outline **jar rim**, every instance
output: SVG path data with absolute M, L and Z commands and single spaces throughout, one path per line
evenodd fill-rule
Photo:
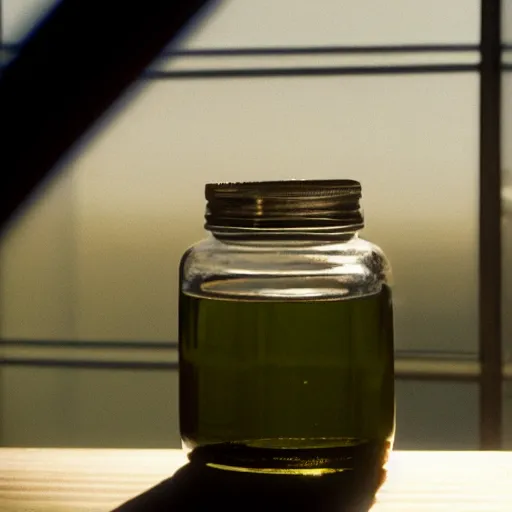
M 361 189 L 360 183 L 354 180 L 342 179 L 338 180 L 293 180 L 277 181 L 210 183 L 205 185 L 205 196 L 207 201 L 205 228 L 220 236 L 239 236 L 245 234 L 252 236 L 272 236 L 278 238 L 284 236 L 315 236 L 330 237 L 359 230 L 364 226 L 363 215 L 360 207 Z

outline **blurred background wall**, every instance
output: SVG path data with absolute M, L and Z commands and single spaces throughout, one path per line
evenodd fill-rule
M 168 50 L 413 45 L 463 45 L 471 48 L 419 53 L 396 52 L 274 56 L 161 56 L 149 70 L 170 72 L 164 80 L 144 75 L 60 165 L 58 174 L 41 189 L 0 242 L 0 336 L 14 342 L 2 348 L 5 357 L 25 362 L 1 367 L 1 444 L 13 446 L 110 446 L 163 447 L 179 445 L 177 418 L 177 371 L 158 367 L 158 363 L 176 361 L 177 319 L 177 264 L 184 249 L 203 236 L 204 182 L 298 178 L 352 178 L 362 181 L 367 228 L 362 234 L 383 247 L 394 265 L 397 353 L 420 357 L 426 354 L 474 360 L 477 348 L 478 106 L 479 80 L 477 71 L 300 77 L 180 79 L 173 72 L 191 70 L 402 65 L 414 64 L 478 64 L 480 9 L 478 0 L 415 2 L 408 0 L 372 1 L 226 0 Z M 397 382 L 398 419 L 397 448 L 477 448 L 478 389 L 475 383 L 411 381 Z M 54 1 L 2 0 L 3 43 L 19 43 Z M 84 361 L 121 363 L 107 368 L 78 363 Z M 126 369 L 122 363 L 147 362 L 147 368 Z M 28 346 L 15 340 L 42 341 Z M 508 396 L 508 410 L 512 411 L 512 391 Z

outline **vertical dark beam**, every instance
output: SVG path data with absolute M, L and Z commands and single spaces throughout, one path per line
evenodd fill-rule
M 4 387 L 3 380 L 4 370 L 0 364 L 0 446 L 4 446 L 4 424 L 2 420 L 4 413 L 4 399 L 3 401 Z M 3 16 L 3 0 L 0 0 L 0 66 L 3 64 L 4 56 L 2 48 L 3 46 L 4 29 Z M 2 277 L 3 271 L 2 260 L 0 258 L 0 280 Z M 0 345 L 0 361 L 3 361 L 4 355 L 3 350 Z M 2 336 L 2 319 L 0 315 L 0 339 Z M 2 298 L 0 295 L 0 313 L 2 310 Z M 0 149 L 2 145 L 1 134 L 0 135 Z M 0 166 L 1 164 L 1 148 L 0 150 Z
M 501 36 L 500 32 L 501 14 L 501 0 L 481 0 L 481 39 L 480 128 L 480 188 L 479 245 L 479 351 L 481 366 L 480 393 L 480 447 L 485 450 L 501 448 L 502 426 L 502 364 L 501 341 L 501 163 L 500 159 L 501 73 Z

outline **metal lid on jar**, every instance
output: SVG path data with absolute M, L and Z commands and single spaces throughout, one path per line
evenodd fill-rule
M 361 186 L 359 182 L 352 180 L 289 180 L 287 181 L 273 181 L 206 184 L 205 191 L 207 204 L 205 217 L 206 221 L 205 228 L 219 238 L 229 238 L 249 236 L 255 236 L 259 238 L 295 238 L 300 237 L 333 239 L 361 229 L 364 225 L 362 212 L 360 208 Z

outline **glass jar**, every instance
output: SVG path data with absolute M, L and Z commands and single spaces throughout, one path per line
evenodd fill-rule
M 180 264 L 179 342 L 180 360 L 180 431 L 191 460 L 228 469 L 262 472 L 313 474 L 349 469 L 362 464 L 384 464 L 393 441 L 395 417 L 394 398 L 393 325 L 388 263 L 380 248 L 357 236 L 364 223 L 359 204 L 361 184 L 351 180 L 280 181 L 276 182 L 206 184 L 206 228 L 211 235 L 188 250 Z

